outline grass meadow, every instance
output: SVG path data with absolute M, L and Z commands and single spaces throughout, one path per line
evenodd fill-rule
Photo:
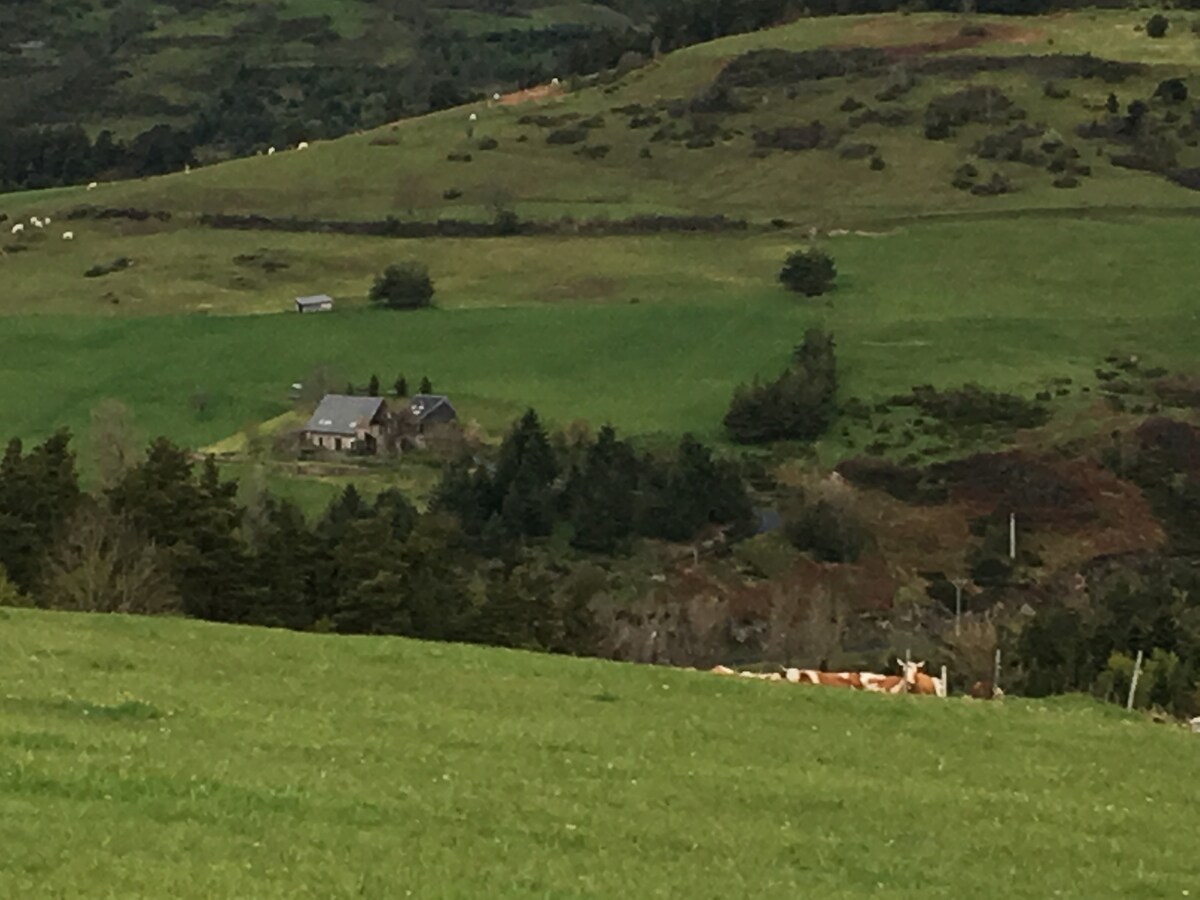
M 321 365 L 360 385 L 376 372 L 386 387 L 401 372 L 412 381 L 426 375 L 453 397 L 464 418 L 498 430 L 531 405 L 556 425 L 582 419 L 640 435 L 695 433 L 714 439 L 733 387 L 758 375 L 774 376 L 810 324 L 824 324 L 837 336 L 844 395 L 879 400 L 915 384 L 955 385 L 969 381 L 1030 394 L 1054 377 L 1088 378 L 1096 362 L 1114 350 L 1135 353 L 1168 368 L 1192 363 L 1197 323 L 1190 290 L 1200 276 L 1194 220 L 1127 216 L 1094 219 L 1035 217 L 903 226 L 879 237 L 841 237 L 825 242 L 840 270 L 838 290 L 819 300 L 798 299 L 774 283 L 781 260 L 801 240 L 780 234 L 715 237 L 414 241 L 180 231 L 147 239 L 148 255 L 133 268 L 95 281 L 127 298 L 119 307 L 68 291 L 65 264 L 34 270 L 31 252 L 3 261 L 20 273 L 0 306 L 0 413 L 9 433 L 33 438 L 63 424 L 82 431 L 92 407 L 106 396 L 126 402 L 147 437 L 162 433 L 194 446 L 206 446 L 288 410 L 287 388 Z M 363 298 L 372 274 L 393 260 L 426 260 L 438 287 L 438 308 L 413 314 L 368 310 Z M 296 267 L 266 276 L 272 286 L 218 292 L 240 240 L 296 260 Z M 199 298 L 209 297 L 215 309 L 265 312 L 288 307 L 295 292 L 331 291 L 341 307 L 332 314 L 217 315 L 204 313 Z
M 477 897 L 965 897 L 1177 898 L 1200 889 L 1200 865 L 1194 852 L 1194 737 L 1078 698 L 988 704 L 733 682 L 703 673 L 391 639 L 319 636 L 176 621 L 0 610 L 0 894 L 11 897 L 95 896 L 200 898 Z

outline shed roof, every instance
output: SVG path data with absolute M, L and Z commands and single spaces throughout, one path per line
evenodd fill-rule
M 454 411 L 447 396 L 443 395 L 423 394 L 416 394 L 411 397 L 409 407 L 411 412 L 419 423 L 430 415 L 437 409 L 444 406 Z
M 378 413 L 384 401 L 382 397 L 365 397 L 335 394 L 327 394 L 321 401 L 316 410 L 303 429 L 308 432 L 339 435 L 354 435 L 360 421 L 373 419 Z

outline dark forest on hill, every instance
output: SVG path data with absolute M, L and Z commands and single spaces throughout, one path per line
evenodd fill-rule
M 830 16 L 914 9 L 962 11 L 962 0 L 929 0 L 919 3 L 879 0 L 612 0 L 613 18 L 587 24 L 568 22 L 531 26 L 515 4 L 487 2 L 457 6 L 494 17 L 494 26 L 482 32 L 465 30 L 439 6 L 400 2 L 366 7 L 377 20 L 408 40 L 412 51 L 402 60 L 385 60 L 377 49 L 339 34 L 330 16 L 286 17 L 274 6 L 237 7 L 214 0 L 173 0 L 166 13 L 144 0 L 100 4 L 91 0 L 15 0 L 0 8 L 0 190 L 37 189 L 89 181 L 163 174 L 197 162 L 240 156 L 305 140 L 323 139 L 475 100 L 494 90 L 508 90 L 565 78 L 629 71 L 657 54 L 728 35 L 765 28 L 803 15 Z M 129 91 L 122 86 L 158 53 L 172 49 L 200 53 L 196 71 L 177 74 L 151 90 Z M 226 36 L 159 34 L 162 27 L 208 12 L 242 8 L 244 15 Z M 1027 15 L 1091 5 L 1072 0 L 973 0 L 974 12 Z M 313 59 L 289 61 L 284 48 L 306 46 Z M 179 88 L 199 92 L 195 101 L 174 100 L 173 77 Z

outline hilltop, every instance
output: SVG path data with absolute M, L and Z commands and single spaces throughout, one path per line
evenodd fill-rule
M 1078 699 L 990 704 L 733 682 L 703 673 L 378 638 L 343 638 L 115 616 L 81 616 L 0 609 L 0 808 L 7 862 L 0 870 L 0 891 L 13 896 L 107 892 L 130 896 L 382 897 L 405 896 L 746 896 L 765 892 L 846 897 L 992 894 L 1001 878 L 1010 897 L 1179 896 L 1196 885 L 1186 785 L 1196 738 Z

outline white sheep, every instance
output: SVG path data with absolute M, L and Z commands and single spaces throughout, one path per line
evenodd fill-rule
M 276 152 L 276 147 L 272 146 L 268 148 L 267 155 L 270 156 L 274 155 Z
M 309 143 L 306 141 L 301 141 L 297 146 L 297 150 L 305 150 L 309 148 Z
M 190 165 L 189 165 L 185 163 L 185 164 L 182 171 L 185 175 L 190 173 L 191 169 Z
M 558 77 L 554 77 L 550 83 L 554 86 L 559 86 L 560 82 L 560 80 Z
M 93 181 L 88 184 L 86 189 L 89 191 L 96 189 L 98 186 L 97 182 Z
M 472 112 L 469 116 L 469 122 L 473 122 L 477 121 L 477 117 L 478 118 L 476 113 Z
M 47 226 L 51 224 L 52 220 L 48 215 L 43 221 L 43 225 Z
M 493 94 L 493 101 L 498 101 L 501 99 L 501 95 L 497 92 Z
M 36 216 L 32 216 L 30 219 L 30 224 L 34 227 L 40 229 L 44 228 L 44 224 L 42 220 Z
M 74 240 L 74 235 L 73 231 L 65 231 L 62 235 L 62 240 L 66 241 L 70 241 Z
M 11 234 L 15 235 L 23 233 L 25 229 L 24 223 L 17 223 L 12 226 L 11 230 Z

